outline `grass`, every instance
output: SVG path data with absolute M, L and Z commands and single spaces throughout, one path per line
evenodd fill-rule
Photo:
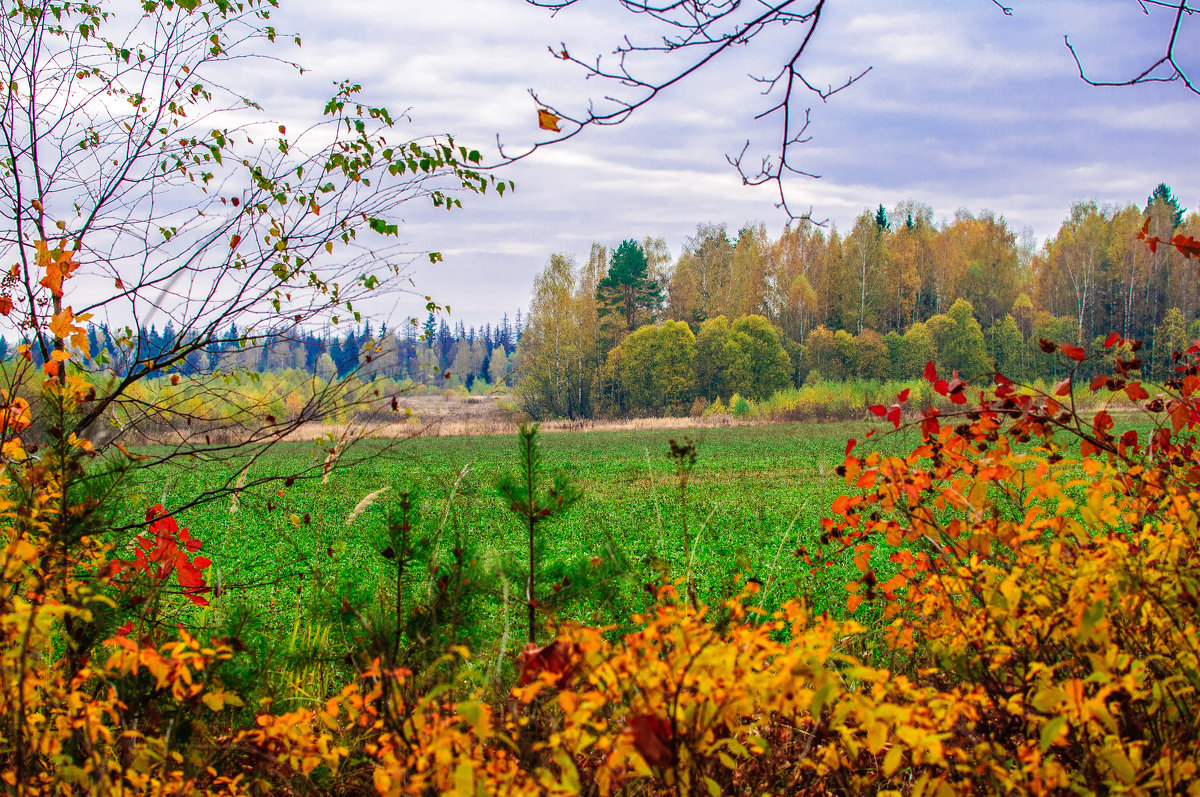
M 569 511 L 541 527 L 540 590 L 557 619 L 604 625 L 623 623 L 651 601 L 645 586 L 693 572 L 699 599 L 714 605 L 737 588 L 737 576 L 761 580 L 764 609 L 802 595 L 818 610 L 845 611 L 845 583 L 859 576 L 848 555 L 816 574 L 794 553 L 800 545 L 815 548 L 822 518 L 846 485 L 836 472 L 849 437 L 863 438 L 870 424 L 860 422 L 715 428 L 670 432 L 656 430 L 541 435 L 542 471 L 547 481 L 555 472 L 565 475 L 583 495 Z M 276 668 L 285 682 L 327 681 L 319 653 L 349 648 L 344 608 L 395 607 L 395 563 L 380 553 L 389 546 L 388 525 L 402 490 L 413 491 L 420 519 L 415 534 L 425 540 L 424 568 L 407 572 L 405 606 L 418 605 L 450 569 L 455 549 L 463 551 L 476 585 L 466 607 L 473 649 L 494 661 L 505 660 L 522 638 L 522 607 L 501 597 L 523 595 L 522 581 L 511 574 L 523 557 L 524 529 L 495 488 L 503 474 L 517 474 L 516 435 L 362 442 L 343 459 L 356 462 L 333 471 L 326 485 L 318 478 L 243 493 L 236 513 L 227 499 L 179 513 L 177 519 L 204 543 L 203 553 L 214 561 L 207 580 L 223 590 L 194 620 L 214 631 L 243 623 L 270 648 L 263 654 L 307 663 L 307 675 L 283 664 Z M 243 461 L 155 469 L 130 496 L 129 513 L 159 501 L 168 504 L 238 478 Z M 308 442 L 282 445 L 250 467 L 249 480 L 298 472 L 322 463 L 324 452 Z M 677 485 L 667 440 L 692 435 L 699 455 L 688 486 L 688 530 L 695 549 L 685 551 Z M 872 442 L 898 451 L 917 442 L 915 430 Z M 364 497 L 385 487 L 389 490 L 349 519 Z M 875 550 L 873 564 L 887 572 L 887 551 Z M 560 594 L 550 590 L 566 574 L 572 585 Z
M 842 461 L 847 437 L 863 437 L 863 422 L 699 429 L 688 432 L 639 431 L 541 435 L 543 474 L 563 473 L 583 495 L 566 514 L 546 525 L 541 571 L 554 575 L 577 572 L 594 557 L 621 559 L 615 590 L 619 600 L 589 601 L 584 589 L 577 600 L 563 600 L 560 615 L 589 622 L 614 623 L 648 601 L 644 586 L 662 575 L 677 579 L 692 565 L 700 600 L 715 601 L 730 591 L 735 574 L 763 581 L 770 604 L 804 593 L 821 609 L 841 604 L 848 568 L 816 579 L 793 553 L 800 544 L 814 546 L 821 518 L 844 485 L 833 469 Z M 396 443 L 362 442 L 352 452 L 357 464 L 333 471 L 328 482 L 301 479 L 278 495 L 278 485 L 242 496 L 235 514 L 227 499 L 180 513 L 177 520 L 205 543 L 203 553 L 214 561 L 208 580 L 227 589 L 211 611 L 258 608 L 283 637 L 294 638 L 298 580 L 349 581 L 365 600 L 391 583 L 391 562 L 378 553 L 387 546 L 388 516 L 403 489 L 415 492 L 425 534 L 438 536 L 436 560 L 447 563 L 454 548 L 469 550 L 478 571 L 494 576 L 522 553 L 522 528 L 495 488 L 502 474 L 516 474 L 516 435 L 420 439 Z M 155 502 L 172 503 L 235 478 L 244 464 L 192 464 L 150 472 L 130 497 L 128 512 Z M 678 488 L 667 441 L 689 433 L 696 442 L 699 456 L 688 486 L 688 528 L 695 550 L 684 552 Z M 323 454 L 308 443 L 283 444 L 250 468 L 249 479 L 291 473 L 321 462 Z M 498 634 L 503 621 L 502 584 L 492 577 L 492 600 L 483 599 L 475 618 Z M 348 524 L 347 520 L 363 497 L 383 487 L 390 488 Z

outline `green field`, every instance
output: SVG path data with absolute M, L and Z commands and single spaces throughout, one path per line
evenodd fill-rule
M 178 513 L 177 519 L 205 544 L 202 552 L 214 561 L 206 577 L 223 591 L 188 619 L 210 632 L 233 630 L 282 656 L 306 643 L 328 651 L 343 649 L 336 640 L 346 632 L 347 605 L 362 616 L 395 615 L 395 564 L 380 553 L 388 547 L 387 527 L 404 489 L 416 495 L 419 563 L 404 574 L 402 593 L 404 609 L 420 605 L 454 564 L 453 550 L 460 548 L 473 585 L 459 637 L 493 658 L 524 642 L 524 607 L 510 598 L 522 598 L 521 562 L 525 541 L 521 520 L 511 513 L 495 487 L 504 474 L 517 474 L 515 436 L 368 441 L 351 448 L 325 485 L 318 474 L 324 453 L 312 443 L 282 444 L 250 467 L 247 481 L 317 469 L 287 488 L 279 481 L 244 491 L 234 513 L 229 497 Z M 820 521 L 845 484 L 836 474 L 848 437 L 863 438 L 867 423 L 753 426 L 691 430 L 699 456 L 689 481 L 687 519 L 694 550 L 685 552 L 678 486 L 667 442 L 685 432 L 642 431 L 540 435 L 543 475 L 564 474 L 583 495 L 574 506 L 542 527 L 544 548 L 537 568 L 545 615 L 601 625 L 620 624 L 651 601 L 646 585 L 684 576 L 690 560 L 699 600 L 714 604 L 737 589 L 737 576 L 760 579 L 766 609 L 802 595 L 817 607 L 840 611 L 854 570 L 848 555 L 817 576 L 794 552 L 800 544 L 815 548 Z M 151 503 L 177 504 L 187 497 L 236 479 L 245 462 L 186 463 L 147 470 L 125 509 L 131 516 Z M 390 488 L 349 523 L 351 513 L 364 496 L 383 487 Z M 551 591 L 567 575 L 567 589 Z

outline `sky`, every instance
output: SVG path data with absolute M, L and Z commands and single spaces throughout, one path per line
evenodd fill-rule
M 871 67 L 865 78 L 825 102 L 811 94 L 811 141 L 796 152 L 796 164 L 821 178 L 792 177 L 786 186 L 790 205 L 844 232 L 864 209 L 911 199 L 932 207 L 935 220 L 951 218 L 958 209 L 1001 213 L 1015 232 L 1028 230 L 1039 244 L 1056 232 L 1074 200 L 1140 205 L 1160 180 L 1169 183 L 1186 209 L 1200 206 L 1196 133 L 1200 128 L 1200 98 L 1177 83 L 1118 88 L 1094 88 L 1081 81 L 1063 36 L 1068 34 L 1093 78 L 1125 79 L 1161 57 L 1173 15 L 1134 0 L 1009 0 L 1010 17 L 989 0 L 831 1 L 801 65 L 811 83 L 825 87 Z M 775 238 L 787 222 L 773 188 L 746 188 L 724 158 L 750 141 L 750 152 L 766 153 L 776 141 L 777 128 L 752 118 L 766 106 L 751 75 L 773 72 L 790 39 L 804 32 L 795 26 L 716 61 L 661 96 L 620 126 L 593 129 L 498 172 L 517 186 L 513 194 L 462 197 L 463 208 L 449 213 L 413 203 L 398 209 L 402 238 L 412 251 L 440 250 L 445 260 L 435 266 L 414 259 L 409 294 L 379 299 L 368 311 L 392 323 L 422 311 L 425 294 L 451 308 L 450 320 L 482 325 L 528 306 L 532 283 L 553 252 L 585 260 L 593 241 L 613 247 L 623 239 L 662 236 L 675 257 L 698 223 L 726 223 L 732 233 L 747 223 L 763 223 Z M 519 0 L 357 1 L 297 0 L 283 4 L 273 19 L 279 30 L 299 33 L 303 47 L 290 53 L 310 71 L 300 79 L 245 86 L 272 113 L 291 119 L 319 109 L 334 80 L 350 77 L 363 85 L 364 96 L 395 111 L 408 109 L 401 136 L 446 133 L 491 157 L 497 138 L 513 151 L 542 138 L 530 89 L 562 109 L 576 111 L 620 88 L 582 79 L 579 68 L 553 58 L 546 48 L 562 44 L 579 57 L 609 53 L 625 34 L 644 40 L 657 31 L 621 11 L 615 0 L 584 0 L 554 16 Z M 1200 19 L 1185 20 L 1179 55 L 1200 79 Z

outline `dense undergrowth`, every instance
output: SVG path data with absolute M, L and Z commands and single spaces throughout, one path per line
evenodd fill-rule
M 848 558 L 859 574 L 847 585 L 846 613 L 816 612 L 800 596 L 763 610 L 760 581 L 743 577 L 738 595 L 707 606 L 698 599 L 686 566 L 662 573 L 648 609 L 611 628 L 562 620 L 546 638 L 544 609 L 569 581 L 539 569 L 540 527 L 576 498 L 570 484 L 541 482 L 533 430 L 523 434 L 523 466 L 503 490 L 528 551 L 514 595 L 511 633 L 527 640 L 514 683 L 460 642 L 475 585 L 463 551 L 418 600 L 380 589 L 370 602 L 329 606 L 347 655 L 335 663 L 320 659 L 321 639 L 293 641 L 309 653 L 289 660 L 294 682 L 312 690 L 307 701 L 280 702 L 279 661 L 255 659 L 232 622 L 218 634 L 197 635 L 182 622 L 219 592 L 203 549 L 204 529 L 187 529 L 152 505 L 141 534 L 126 544 L 107 533 L 107 508 L 119 487 L 120 463 L 95 463 L 87 440 L 53 434 L 87 397 L 87 383 L 63 373 L 47 374 L 38 410 L 50 431 L 34 450 L 28 402 L 13 397 L 3 409 L 5 473 L 0 595 L 0 786 L 6 793 L 315 794 L 611 794 L 1108 793 L 1200 795 L 1198 506 L 1195 425 L 1200 422 L 1196 349 L 1182 358 L 1177 376 L 1154 398 L 1134 378 L 1137 362 L 1118 361 L 1113 375 L 1084 386 L 1065 381 L 1050 391 L 1019 391 L 1002 377 L 980 393 L 927 369 L 926 380 L 948 407 L 910 407 L 911 391 L 871 409 L 886 422 L 920 428 L 921 438 L 896 455 L 850 440 L 842 470 L 846 489 L 832 504 L 819 545 L 790 552 L 818 573 Z M 388 520 L 383 555 L 399 580 L 429 559 L 406 496 Z M 1072 398 L 1122 394 L 1152 418 L 1149 430 L 1118 433 L 1104 407 L 1083 416 Z M 672 446 L 681 502 L 696 453 L 686 442 Z M 875 550 L 887 550 L 891 570 L 876 568 Z M 1063 346 L 1068 364 L 1084 353 Z

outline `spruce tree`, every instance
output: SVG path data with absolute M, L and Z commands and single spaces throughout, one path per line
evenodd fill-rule
M 1147 211 L 1157 201 L 1161 201 L 1168 205 L 1172 208 L 1172 217 L 1173 227 L 1176 228 L 1180 226 L 1186 209 L 1181 207 L 1177 199 L 1173 194 L 1172 189 L 1164 183 L 1159 183 L 1147 200 Z

